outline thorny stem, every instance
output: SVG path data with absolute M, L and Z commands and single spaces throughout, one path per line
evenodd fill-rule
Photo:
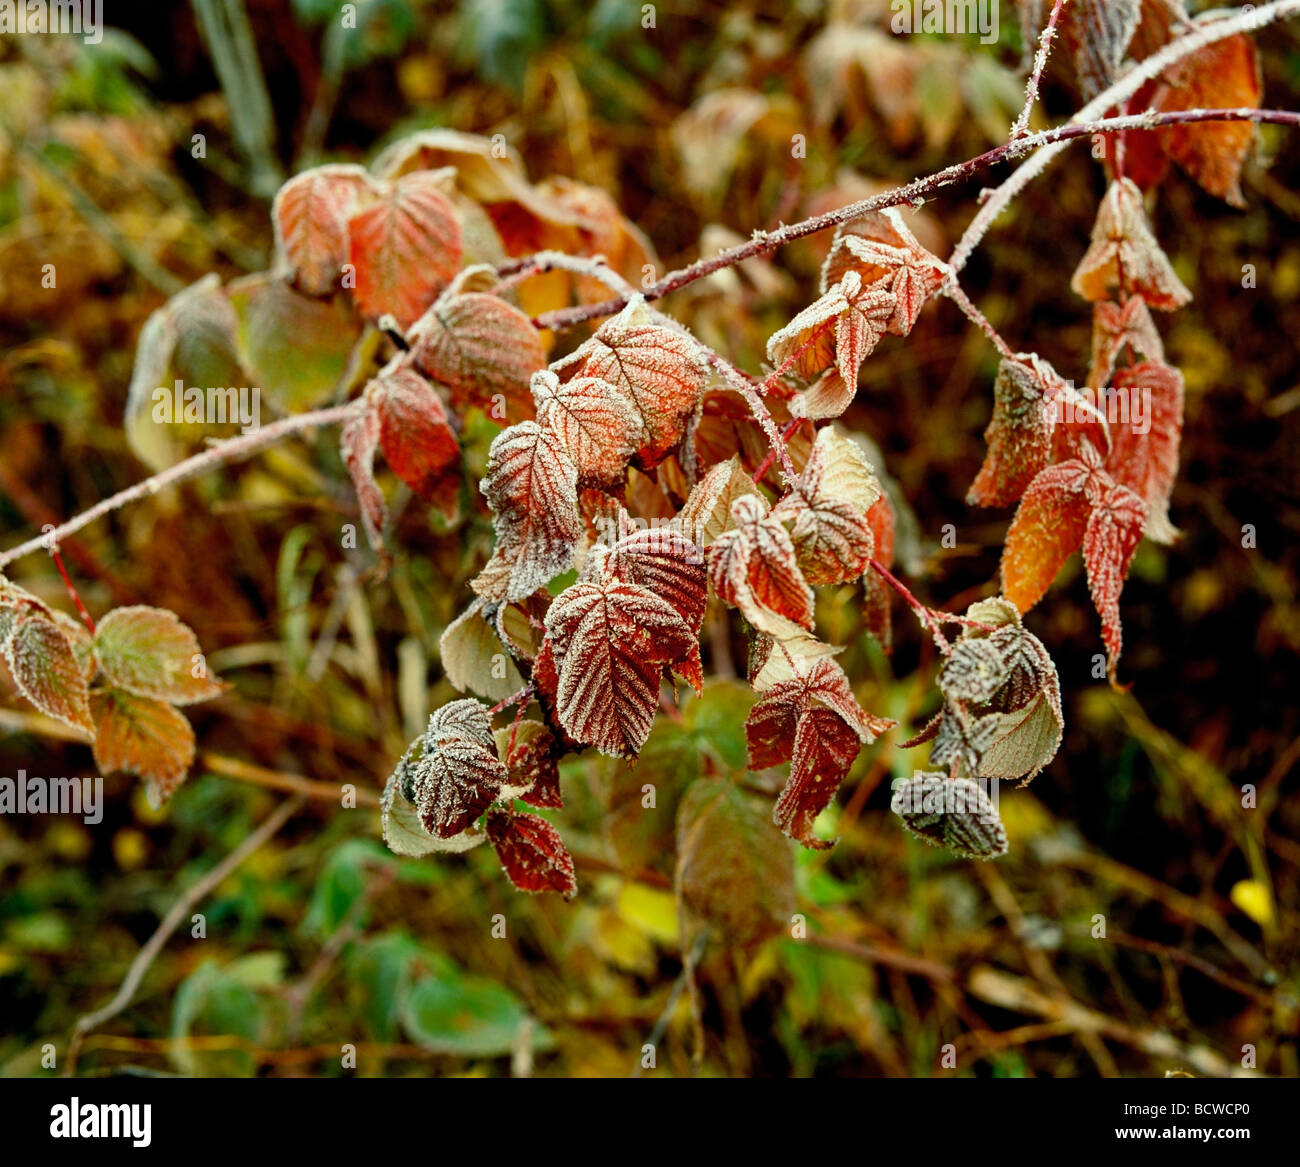
M 786 478 L 792 482 L 798 477 L 780 433 L 758 390 L 744 373 L 718 354 L 705 349 L 706 360 L 721 373 L 731 386 L 746 399 L 755 418 L 763 429 L 771 449 L 779 459 Z
M 941 287 L 942 293 L 950 298 L 963 312 L 989 339 L 1003 356 L 1008 359 L 1014 359 L 1015 355 L 1006 342 L 960 286 L 957 280 L 954 276 Z
M 756 484 L 761 481 L 777 455 L 777 446 L 772 446 L 753 474 L 753 480 Z M 792 418 L 783 428 L 780 435 L 781 439 L 780 447 L 785 448 L 785 444 L 805 418 Z
M 1042 32 L 1038 48 L 1026 87 L 1026 100 L 1021 112 L 1011 129 L 1011 141 L 1025 136 L 1028 132 L 1028 123 L 1034 105 L 1039 95 L 1039 84 L 1051 50 L 1051 44 L 1056 32 L 1056 26 L 1062 10 L 1067 0 L 1055 0 L 1048 22 Z
M 57 546 L 50 549 L 50 553 L 62 578 L 68 593 L 82 620 L 89 630 L 93 637 L 96 633 L 96 625 L 82 601 L 66 569 Z

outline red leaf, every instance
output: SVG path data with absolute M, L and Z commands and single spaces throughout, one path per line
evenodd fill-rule
M 296 285 L 308 295 L 325 295 L 339 287 L 343 269 L 349 258 L 349 220 L 359 199 L 379 186 L 360 166 L 335 164 L 317 167 L 299 174 L 284 184 L 276 195 L 272 211 L 277 246 L 293 274 Z
M 432 715 L 425 735 L 416 743 L 422 748 L 419 757 L 407 763 L 402 792 L 416 809 L 427 832 L 446 840 L 465 831 L 499 796 L 508 778 L 506 767 L 500 762 L 486 707 L 473 698 L 451 701 Z
M 627 391 L 607 381 L 593 377 L 578 377 L 562 383 L 552 371 L 544 370 L 533 375 L 532 390 L 539 424 L 550 427 L 559 436 L 578 469 L 580 481 L 585 484 L 607 485 L 621 479 L 631 458 L 644 439 L 644 429 L 640 413 Z
M 839 664 L 827 656 L 810 662 L 805 673 L 772 685 L 753 706 L 745 724 L 750 768 L 760 770 L 792 760 L 791 775 L 774 809 L 774 820 L 786 834 L 809 847 L 826 848 L 832 844 L 818 840 L 812 833 L 813 820 L 826 808 L 855 759 L 862 744 L 871 744 L 879 734 L 897 723 L 873 716 L 862 711 Z
M 692 339 L 661 324 L 640 297 L 635 297 L 619 315 L 606 321 L 578 351 L 583 360 L 575 375 L 604 379 L 625 391 L 639 414 L 644 428 L 644 443 L 637 453 L 637 465 L 646 470 L 654 467 L 683 437 L 688 419 L 694 414 L 705 386 L 705 372 Z
M 1160 363 L 1164 358 L 1163 346 L 1145 301 L 1140 295 L 1132 295 L 1123 306 L 1107 300 L 1098 301 L 1094 306 L 1092 346 L 1092 364 L 1089 374 L 1089 385 L 1097 389 L 1106 385 L 1121 353 L 1126 346 L 1135 357 L 1140 356 Z
M 731 511 L 733 528 L 720 534 L 709 549 L 709 574 L 717 595 L 726 602 L 738 608 L 757 629 L 782 638 L 812 627 L 814 597 L 799 568 L 792 539 L 780 519 L 767 514 L 767 505 L 758 495 L 750 494 L 734 500 Z
M 548 728 L 539 721 L 525 720 L 499 733 L 507 743 L 505 762 L 509 773 L 508 786 L 525 791 L 518 796 L 528 804 L 538 807 L 560 808 L 563 804 L 560 788 L 557 752 L 558 744 Z M 514 745 L 508 745 L 512 737 Z
M 578 892 L 573 860 L 555 827 L 540 816 L 496 810 L 488 815 L 486 826 L 489 838 L 496 850 L 507 875 L 518 889 L 530 892 L 557 891 L 570 899 Z
M 460 268 L 462 253 L 461 230 L 453 203 L 443 194 L 441 178 L 426 172 L 413 172 L 397 180 L 380 200 L 355 214 L 349 221 L 349 256 L 357 274 L 353 298 L 362 313 L 374 319 L 386 313 L 394 316 L 401 328 L 410 328 Z
M 634 756 L 645 742 L 658 709 L 661 668 L 689 659 L 699 642 L 673 606 L 642 586 L 607 577 L 598 581 L 582 580 L 568 588 L 555 599 L 546 615 L 547 641 L 552 645 L 558 673 L 555 708 L 562 727 L 575 739 L 612 756 Z
M 1184 403 L 1183 378 L 1178 370 L 1162 363 L 1147 362 L 1120 370 L 1115 379 L 1115 386 L 1131 403 L 1128 423 L 1112 424 L 1113 446 L 1105 466 L 1116 482 L 1128 487 L 1146 503 L 1148 510 L 1145 534 L 1157 542 L 1168 543 L 1178 534 L 1168 519 L 1168 503 L 1177 472 Z M 1136 404 L 1142 402 L 1142 419 L 1138 420 Z
M 426 502 L 437 505 L 442 512 L 450 517 L 456 513 L 460 480 L 460 447 L 441 401 L 432 386 L 413 368 L 403 364 L 390 371 L 382 372 L 367 385 L 365 395 L 379 421 L 379 443 L 386 459 L 398 477 Z
M 479 485 L 493 512 L 498 541 L 492 559 L 470 586 L 487 599 L 512 601 L 524 598 L 570 567 L 583 528 L 577 509 L 577 470 L 556 433 L 529 420 L 502 431 L 490 446 L 487 473 Z
M 1191 300 L 1191 294 L 1177 277 L 1165 253 L 1150 231 L 1143 206 L 1141 193 L 1132 180 L 1125 178 L 1111 184 L 1099 208 L 1090 246 L 1073 275 L 1071 286 L 1076 293 L 1091 302 L 1110 298 L 1112 289 L 1121 287 L 1141 295 L 1151 307 L 1167 310 L 1179 308 Z
M 533 411 L 528 385 L 533 374 L 547 363 L 539 332 L 524 313 L 499 297 L 479 292 L 448 295 L 434 304 L 414 326 L 409 337 L 416 363 L 429 378 L 447 386 L 457 407 L 476 406 L 498 422 L 523 420 Z
M 348 421 L 341 429 L 340 440 L 341 453 L 357 494 L 364 527 L 371 546 L 377 550 L 382 549 L 382 533 L 387 515 L 385 500 L 374 478 L 374 456 L 380 444 L 381 423 L 375 409 L 367 407 Z
M 768 360 L 779 367 L 794 359 L 793 370 L 803 377 L 812 377 L 833 363 L 845 387 L 856 388 L 860 364 L 873 351 L 894 315 L 897 305 L 896 296 L 883 282 L 867 287 L 856 270 L 848 270 L 835 286 L 769 338 L 767 348 Z
M 1083 554 L 1092 599 L 1101 618 L 1103 639 L 1108 651 L 1110 676 L 1113 681 L 1122 645 L 1119 598 L 1132 556 L 1140 540 L 1147 517 L 1147 509 L 1141 498 L 1126 487 L 1112 484 L 1096 502 L 1088 520 L 1083 542 Z

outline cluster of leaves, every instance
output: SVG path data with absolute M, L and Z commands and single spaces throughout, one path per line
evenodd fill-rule
M 928 300 L 955 287 L 956 273 L 919 242 L 896 208 L 865 215 L 839 226 L 822 269 L 818 298 L 768 339 L 766 377 L 743 374 L 632 290 L 650 248 L 600 191 L 560 179 L 531 185 L 514 158 L 497 143 L 439 130 L 396 142 L 369 167 L 323 165 L 289 180 L 274 199 L 275 268 L 224 289 L 209 281 L 176 298 L 150 321 L 131 397 L 139 414 L 140 386 L 201 357 L 287 380 L 301 401 L 367 380 L 340 442 L 371 546 L 384 553 L 389 516 L 375 470 L 377 454 L 416 495 L 452 520 L 465 509 L 460 431 L 471 413 L 500 424 L 478 489 L 490 510 L 496 547 L 470 585 L 476 597 L 442 636 L 443 669 L 456 688 L 478 694 L 439 709 L 390 779 L 384 798 L 385 837 L 395 849 L 414 855 L 492 842 L 512 880 L 527 890 L 575 891 L 572 860 L 549 821 L 513 806 L 561 807 L 557 760 L 583 748 L 635 759 L 679 679 L 702 693 L 701 634 L 707 613 L 735 609 L 750 639 L 749 683 L 759 696 L 745 724 L 750 768 L 791 767 L 771 817 L 784 833 L 811 848 L 828 845 L 813 830 L 861 750 L 894 723 L 864 711 L 831 646 L 816 637 L 816 588 L 861 583 L 872 632 L 888 644 L 894 514 L 861 444 L 834 424 L 854 401 L 861 366 L 885 336 L 907 337 Z M 959 617 L 923 611 L 943 656 L 940 713 L 909 745 L 927 743 L 950 783 L 1032 779 L 1055 754 L 1062 732 L 1059 684 L 1047 650 L 1020 623 L 1073 552 L 1081 548 L 1113 679 L 1122 644 L 1118 597 L 1139 539 L 1172 540 L 1168 510 L 1182 423 L 1183 378 L 1166 361 L 1149 309 L 1174 310 L 1190 298 L 1148 226 L 1141 190 L 1159 177 L 1156 155 L 1174 159 L 1209 189 L 1234 200 L 1250 127 L 1195 128 L 1126 138 L 1108 161 L 1113 177 L 1072 287 L 1095 306 L 1089 395 L 1080 393 L 1034 352 L 1008 355 L 998 370 L 986 460 L 970 490 L 971 504 L 1017 507 L 1002 555 L 1002 594 Z M 1126 66 L 1195 27 L 1176 0 L 1081 1 L 1064 9 L 1062 30 L 1086 94 L 1105 88 Z M 1204 79 L 1223 64 L 1222 92 L 1253 103 L 1254 48 L 1239 37 L 1163 76 L 1137 99 L 1161 109 L 1189 108 L 1210 96 Z M 538 314 L 608 299 L 612 289 L 624 307 L 563 356 Z M 998 854 L 996 830 L 982 841 L 903 816 L 928 841 L 952 839 L 963 854 Z M 304 380 L 287 356 L 317 335 L 329 356 Z M 1021 5 L 1027 29 L 1041 24 L 1041 2 Z M 491 717 L 517 703 L 513 724 L 494 731 Z M 1150 413 L 1113 406 L 1140 394 Z M 945 622 L 963 626 L 953 644 L 939 630 Z
M 171 612 L 147 606 L 127 606 L 110 610 L 92 630 L 66 614 L 53 609 L 22 588 L 0 576 L 0 652 L 20 693 L 42 712 L 86 734 L 92 741 L 95 763 L 103 774 L 124 770 L 145 780 L 150 801 L 155 807 L 167 799 L 186 776 L 195 755 L 195 737 L 189 722 L 176 708 L 207 700 L 221 693 L 222 684 L 210 676 L 194 633 Z

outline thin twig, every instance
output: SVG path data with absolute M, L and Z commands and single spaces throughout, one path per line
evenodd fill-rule
M 79 1051 L 86 1034 L 121 1013 L 130 1004 L 152 964 L 172 934 L 191 910 L 245 861 L 250 855 L 273 837 L 304 804 L 302 797 L 295 797 L 281 804 L 233 850 L 177 899 L 133 961 L 117 993 L 104 1007 L 77 1019 L 70 1042 L 63 1076 L 74 1076 Z
M 188 480 L 217 467 L 246 458 L 292 434 L 306 429 L 334 424 L 344 421 L 361 406 L 358 400 L 344 404 L 289 417 L 241 436 L 213 446 L 100 502 L 49 532 L 0 553 L 0 570 L 19 558 L 59 543 L 69 535 L 127 504 L 155 494 L 167 487 Z

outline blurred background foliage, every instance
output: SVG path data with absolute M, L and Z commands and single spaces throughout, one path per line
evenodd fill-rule
M 170 608 L 194 628 L 230 693 L 193 711 L 201 762 L 161 813 L 122 775 L 108 781 L 101 824 L 56 817 L 0 818 L 0 1070 L 39 1074 L 46 1041 L 64 1058 L 73 1022 L 107 1000 L 175 897 L 235 848 L 302 779 L 359 788 L 358 809 L 316 796 L 202 902 L 206 939 L 184 921 L 125 1012 L 87 1038 L 78 1073 L 629 1075 L 654 1041 L 657 1074 L 688 1074 L 695 1041 L 682 950 L 700 952 L 704 1074 L 1068 1076 L 1231 1072 L 1251 1044 L 1260 1072 L 1300 1075 L 1300 844 L 1297 572 L 1300 568 L 1299 137 L 1268 127 L 1244 179 L 1248 208 L 1235 212 L 1173 174 L 1156 199 L 1154 227 L 1196 300 L 1161 323 L 1169 358 L 1187 377 L 1187 417 L 1171 515 L 1184 534 L 1170 549 L 1143 544 L 1123 596 L 1125 693 L 1093 679 L 1099 628 L 1076 560 L 1028 620 L 1060 668 L 1068 730 L 1059 756 L 1031 787 L 1002 797 L 1012 853 L 994 865 L 967 864 L 909 840 L 888 811 L 889 780 L 924 763 L 893 745 L 934 710 L 934 649 L 899 607 L 891 656 L 863 635 L 861 590 L 826 588 L 817 617 L 867 707 L 903 725 L 861 756 L 825 824 L 837 847 L 793 856 L 794 903 L 777 886 L 789 856 L 762 855 L 710 885 L 726 929 L 744 941 L 755 913 L 797 912 L 807 936 L 701 948 L 683 943 L 673 891 L 676 805 L 690 778 L 742 772 L 747 687 L 724 679 L 658 726 L 637 769 L 592 756 L 565 761 L 563 822 L 582 884 L 576 901 L 516 894 L 487 847 L 436 861 L 397 860 L 378 842 L 377 790 L 429 710 L 456 695 L 439 670 L 436 645 L 490 544 L 490 526 L 472 509 L 454 524 L 406 506 L 385 581 L 339 547 L 356 507 L 328 432 L 117 512 L 63 547 L 91 611 L 140 601 Z M 283 176 L 320 160 L 367 162 L 387 142 L 424 126 L 504 135 L 535 179 L 562 174 L 605 189 L 655 246 L 661 273 L 737 240 L 975 155 L 1003 140 L 1022 100 L 1022 44 L 1008 3 L 998 39 L 890 36 L 884 0 L 654 4 L 615 0 L 369 0 L 346 30 L 333 0 L 109 4 L 103 44 L 50 36 L 0 38 L 0 531 L 7 546 L 144 476 L 122 437 L 121 417 L 140 325 L 168 295 L 213 271 L 226 280 L 267 265 L 269 196 Z M 868 362 L 849 424 L 874 438 L 910 506 L 901 572 L 926 602 L 958 611 L 992 590 L 1008 515 L 969 510 L 962 501 L 981 460 L 997 355 L 949 303 L 939 302 L 905 342 L 888 337 Z M 1014 347 L 1040 352 L 1066 376 L 1086 377 L 1091 316 L 1067 280 L 1085 246 L 1105 178 L 1082 144 L 1035 182 L 970 263 L 964 284 Z M 767 336 L 814 296 L 823 235 L 677 292 L 665 307 L 753 372 Z M 0 700 L 0 774 L 93 774 L 89 749 L 54 735 L 5 682 Z M 1300 29 L 1279 25 L 1260 35 L 1267 105 L 1300 107 Z M 975 208 L 980 180 L 933 199 L 913 220 L 923 242 L 943 255 Z M 33 555 L 12 576 L 59 607 L 67 602 L 50 562 Z M 1045 90 L 1046 117 L 1068 116 L 1077 100 L 1069 72 L 1054 61 Z M 493 428 L 465 434 L 467 475 L 478 477 Z M 201 31 L 243 10 L 219 45 Z M 1255 786 L 1257 810 L 1239 811 L 1242 785 Z M 261 83 L 238 46 L 255 44 Z

